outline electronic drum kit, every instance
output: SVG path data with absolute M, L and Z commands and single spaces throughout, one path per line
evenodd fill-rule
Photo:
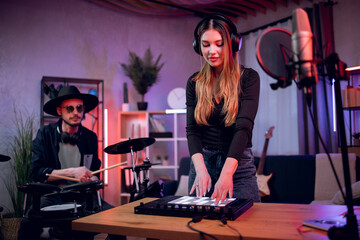
M 29 194 L 32 200 L 32 207 L 28 215 L 29 220 L 41 221 L 42 226 L 68 222 L 77 218 L 89 215 L 100 211 L 102 207 L 99 190 L 104 188 L 103 181 L 79 182 L 79 179 L 49 174 L 48 175 L 64 180 L 73 181 L 78 183 L 67 185 L 60 187 L 46 183 L 28 183 L 17 186 L 19 192 L 23 192 L 25 195 L 23 211 L 25 217 L 26 208 L 28 204 L 26 202 Z M 130 201 L 134 201 L 140 196 L 145 197 L 148 192 L 148 170 L 157 163 L 151 163 L 147 157 L 142 164 L 135 165 L 134 153 L 142 150 L 146 147 L 151 145 L 155 142 L 155 138 L 138 138 L 136 139 L 130 139 L 107 147 L 103 150 L 109 154 L 131 154 L 131 165 L 123 168 L 133 171 L 134 181 L 130 195 Z M 55 195 L 68 195 L 73 194 L 77 200 L 63 204 L 41 207 L 40 202 L 40 198 Z M 128 162 L 123 162 L 92 172 L 94 174 L 126 164 Z M 10 161 L 10 157 L 0 154 L 0 162 Z M 142 170 L 145 176 L 140 184 L 139 175 Z M 94 193 L 96 193 L 98 206 L 94 207 Z M 162 191 L 158 187 L 156 191 Z M 81 205 L 77 201 L 81 199 Z

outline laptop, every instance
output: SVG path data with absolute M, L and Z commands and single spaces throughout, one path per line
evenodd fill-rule
M 347 224 L 347 220 L 345 215 L 339 215 L 337 216 L 329 217 L 313 219 L 309 220 L 304 220 L 302 224 L 305 226 L 306 226 L 322 230 L 327 231 L 332 227 L 334 226 L 337 227 L 341 227 Z M 360 226 L 360 222 L 357 218 L 358 226 Z M 360 235 L 360 228 L 359 230 L 359 237 Z
M 343 215 L 339 215 L 341 216 L 336 216 L 330 217 L 320 218 L 308 220 L 305 220 L 301 223 L 305 226 L 311 227 L 322 230 L 327 231 L 332 227 L 335 226 L 339 227 L 345 225 L 346 223 L 346 217 Z

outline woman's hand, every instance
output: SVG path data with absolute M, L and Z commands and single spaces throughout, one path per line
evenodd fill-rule
M 224 165 L 219 178 L 214 187 L 214 191 L 211 197 L 213 200 L 215 197 L 215 204 L 219 204 L 217 203 L 222 202 L 226 199 L 228 193 L 230 198 L 234 197 L 233 196 L 233 174 L 234 174 L 236 170 L 238 165 L 238 161 L 236 159 L 232 158 L 227 158 Z
M 193 185 L 191 189 L 189 194 L 192 194 L 196 189 L 196 196 L 198 197 L 202 197 L 206 195 L 206 193 L 210 191 L 211 187 L 211 178 L 207 170 L 203 159 L 203 155 L 199 153 L 196 153 L 191 157 L 195 168 L 196 173 L 196 177 Z
M 201 197 L 205 196 L 208 191 L 210 191 L 211 187 L 211 178 L 206 168 L 198 171 L 196 171 L 196 177 L 193 185 L 191 189 L 190 194 L 192 194 L 196 189 L 196 195 L 197 197 Z
M 226 199 L 228 193 L 230 198 L 232 198 L 233 194 L 233 181 L 232 176 L 234 175 L 228 174 L 224 174 L 222 173 L 219 178 L 214 187 L 214 191 L 211 197 L 211 199 L 214 199 L 215 197 L 215 204 L 219 204 L 217 203 L 222 202 Z

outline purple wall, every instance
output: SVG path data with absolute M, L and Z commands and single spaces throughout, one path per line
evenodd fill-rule
M 13 105 L 18 111 L 39 114 L 40 105 L 40 81 L 43 76 L 58 76 L 84 78 L 105 79 L 105 107 L 109 109 L 109 143 L 115 143 L 117 139 L 117 114 L 121 107 L 123 82 L 129 83 L 131 109 L 136 110 L 135 104 L 140 98 L 121 69 L 120 63 L 127 63 L 129 49 L 142 56 L 146 49 L 150 46 L 155 57 L 162 53 L 162 60 L 165 64 L 159 75 L 160 79 L 159 83 L 151 88 L 145 99 L 149 102 L 149 110 L 162 110 L 168 108 L 166 98 L 171 89 L 185 86 L 187 78 L 201 67 L 201 57 L 194 52 L 191 46 L 193 38 L 193 30 L 199 19 L 195 17 L 173 18 L 160 18 L 126 14 L 107 9 L 87 1 L 57 0 L 48 1 L 44 0 L 13 0 L 9 1 L 0 1 L 0 103 L 0 152 L 5 155 L 9 137 L 13 135 Z M 341 58 L 351 66 L 360 65 L 360 45 L 355 43 L 359 42 L 359 32 L 356 31 L 359 18 L 360 0 L 343 0 L 334 9 L 335 33 L 336 48 Z M 293 9 L 299 6 L 291 2 L 288 8 L 280 7 L 275 12 L 270 10 L 265 14 L 259 13 L 257 17 L 249 16 L 248 20 L 239 19 L 237 23 L 239 31 L 243 32 L 290 15 Z M 109 187 L 111 203 L 116 204 L 118 188 L 115 183 Z M 264 140 L 262 131 L 255 136 L 257 148 L 261 150 Z M 274 152 L 281 155 L 283 146 L 279 143 Z M 115 163 L 118 159 L 110 158 L 110 164 Z M 312 6 L 306 0 L 303 6 Z M 240 57 L 246 64 L 246 57 Z M 262 93 L 271 90 L 263 88 Z M 250 65 L 259 70 L 259 66 Z M 254 52 L 248 47 L 247 52 Z M 297 153 L 296 149 L 291 153 Z M 113 172 L 115 178 L 117 173 Z

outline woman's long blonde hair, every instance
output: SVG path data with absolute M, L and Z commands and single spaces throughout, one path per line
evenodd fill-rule
M 241 92 L 240 76 L 241 76 L 240 68 L 238 62 L 237 53 L 232 54 L 231 43 L 231 39 L 229 31 L 229 26 L 223 21 L 215 19 L 211 19 L 199 27 L 200 38 L 205 31 L 209 29 L 217 30 L 221 35 L 223 40 L 224 58 L 223 68 L 218 78 L 219 83 L 217 86 L 216 81 L 215 70 L 205 61 L 200 71 L 193 79 L 196 83 L 196 89 L 197 103 L 194 114 L 197 124 L 202 125 L 209 125 L 208 120 L 214 107 L 213 99 L 219 97 L 224 99 L 224 103 L 221 114 L 225 115 L 224 122 L 226 127 L 231 125 L 235 122 L 238 111 L 238 107 L 239 96 Z

